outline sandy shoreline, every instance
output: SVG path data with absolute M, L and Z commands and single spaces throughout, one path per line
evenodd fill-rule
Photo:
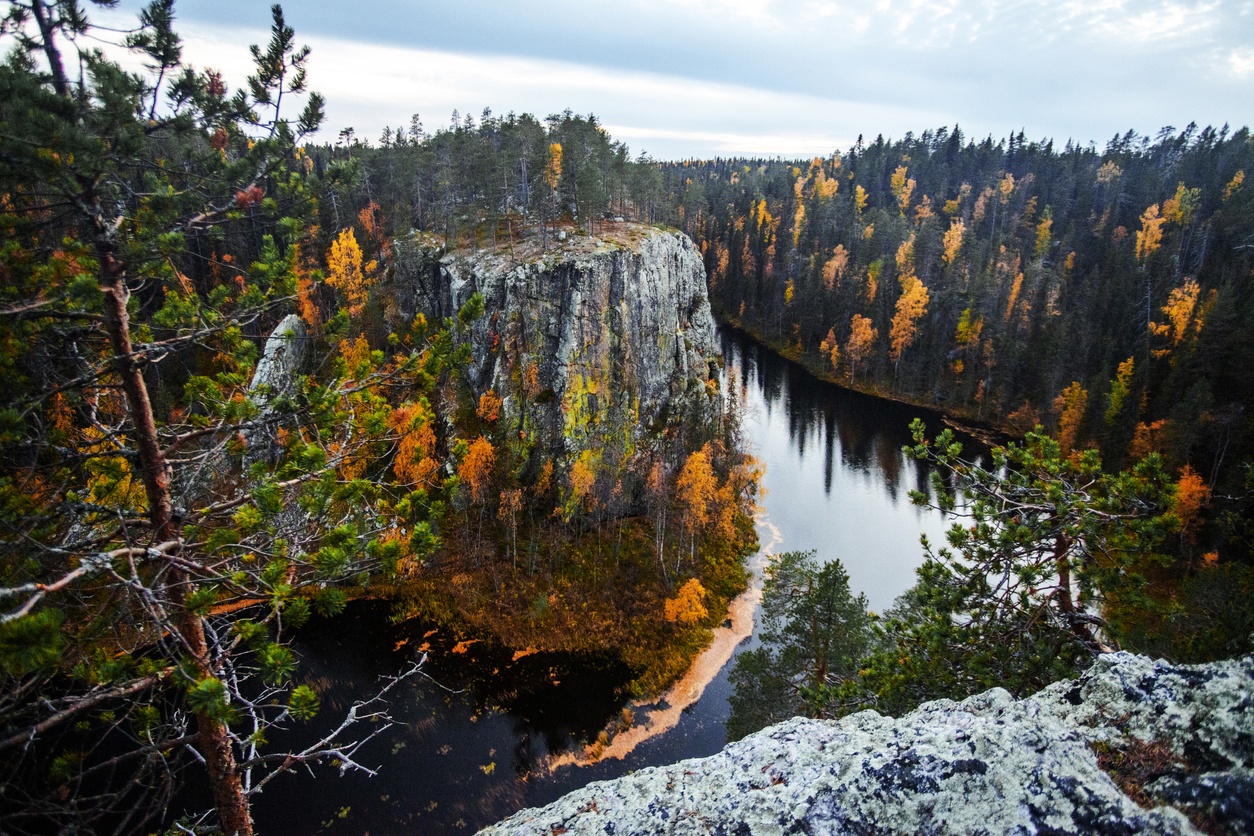
M 644 720 L 618 733 L 604 746 L 594 744 L 551 756 L 545 764 L 549 770 L 570 766 L 588 766 L 607 759 L 623 759 L 642 743 L 675 728 L 685 710 L 699 700 L 707 687 L 730 660 L 737 646 L 752 634 L 754 626 L 753 616 L 762 596 L 763 571 L 768 557 L 772 555 L 783 535 L 763 514 L 756 521 L 762 546 L 749 562 L 750 581 L 746 590 L 729 604 L 727 617 L 724 624 L 714 629 L 711 643 L 694 661 L 686 673 L 658 699 L 633 703 L 631 709 Z

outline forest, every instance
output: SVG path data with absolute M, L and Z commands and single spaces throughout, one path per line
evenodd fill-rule
M 1163 130 L 1153 139 L 1130 132 L 1113 138 L 1105 148 L 1010 138 L 967 140 L 959 128 L 931 130 L 893 142 L 882 139 L 813 161 L 721 160 L 664 164 L 671 219 L 701 243 L 710 276 L 712 298 L 723 316 L 831 379 L 853 387 L 930 405 L 1018 436 L 1040 425 L 1057 437 L 1065 452 L 1095 447 L 1115 469 L 1155 451 L 1198 492 L 1243 497 L 1254 441 L 1246 411 L 1253 393 L 1239 358 L 1251 356 L 1254 308 L 1249 279 L 1254 241 L 1254 195 L 1244 181 L 1254 162 L 1250 131 L 1190 127 Z M 1217 550 L 1219 559 L 1249 560 L 1249 540 L 1235 518 L 1198 538 L 1196 559 Z
M 395 242 L 414 233 L 448 251 L 559 251 L 570 238 L 611 234 L 622 221 L 679 227 L 699 245 L 720 317 L 843 385 L 942 409 L 957 420 L 1016 438 L 987 464 L 965 456 L 951 435 L 916 437 L 912 452 L 945 474 L 919 501 L 968 515 L 945 545 L 929 545 L 918 586 L 882 618 L 866 614 L 838 566 L 791 554 L 769 569 L 766 650 L 745 664 L 769 680 L 774 708 L 828 716 L 871 706 L 891 712 L 1000 683 L 1019 692 L 1072 672 L 1110 643 L 1190 661 L 1249 651 L 1254 570 L 1254 439 L 1247 358 L 1253 356 L 1254 143 L 1245 127 L 1116 136 L 1104 150 L 1048 141 L 967 139 L 957 127 L 864 144 L 822 159 L 661 162 L 633 156 L 589 114 L 459 116 L 430 133 L 418 117 L 370 142 L 345 129 L 326 143 L 322 98 L 306 89 L 309 54 L 275 5 L 270 42 L 253 48 L 254 74 L 240 81 L 184 65 L 170 0 L 153 0 L 124 44 L 146 69 L 130 73 L 84 38 L 94 27 L 74 1 L 13 0 L 3 24 L 16 41 L 0 72 L 0 378 L 6 391 L 0 428 L 0 827 L 14 834 L 72 827 L 146 833 L 167 825 L 178 788 L 193 781 L 211 789 L 213 809 L 179 820 L 183 832 L 253 832 L 249 801 L 280 773 L 308 765 L 367 770 L 354 756 L 388 725 L 382 701 L 364 701 L 331 718 L 288 645 L 310 618 L 335 618 L 354 598 L 386 598 L 398 619 L 420 612 L 454 630 L 562 650 L 614 649 L 633 670 L 636 693 L 656 693 L 683 671 L 746 581 L 759 474 L 743 447 L 735 398 L 681 401 L 633 444 L 555 457 L 517 404 L 546 393 L 502 341 L 512 389 L 475 391 L 467 377 L 472 331 L 486 316 L 480 295 L 442 321 L 396 320 Z M 301 752 L 270 748 L 272 730 L 323 722 L 327 735 Z M 1015 578 L 1010 590 L 986 585 L 995 570 Z
M 323 99 L 306 89 L 308 55 L 276 4 L 268 43 L 253 47 L 254 74 L 237 82 L 183 65 L 171 0 L 151 2 L 125 42 L 147 71 L 130 73 L 86 41 L 95 31 L 77 3 L 11 2 L 4 23 L 18 43 L 0 69 L 1 376 L 7 397 L 0 415 L 0 672 L 1 830 L 17 834 L 64 827 L 142 833 L 170 825 L 177 792 L 190 782 L 209 789 L 213 809 L 178 816 L 179 829 L 252 833 L 251 799 L 284 772 L 320 764 L 329 772 L 372 768 L 355 758 L 362 745 L 389 727 L 382 695 L 420 671 L 420 661 L 380 685 L 379 698 L 327 709 L 290 648 L 292 634 L 311 619 L 336 617 L 355 598 L 389 599 L 399 620 L 416 611 L 461 635 L 494 635 L 519 647 L 617 652 L 633 672 L 639 693 L 654 693 L 683 671 L 746 578 L 742 557 L 756 545 L 750 520 L 757 473 L 738 445 L 736 414 L 704 388 L 630 439 L 629 451 L 612 458 L 601 446 L 556 456 L 516 404 L 545 395 L 541 380 L 520 365 L 514 391 L 476 391 L 468 384 L 469 330 L 486 317 L 480 294 L 442 321 L 397 321 L 387 266 L 393 233 L 412 208 L 456 243 L 517 234 L 510 199 L 499 214 L 481 212 L 513 172 L 463 158 L 458 131 L 404 148 L 461 166 L 436 172 L 434 199 L 418 189 L 403 211 L 377 191 L 359 153 L 305 146 L 322 121 Z M 563 201 L 610 202 L 615 147 L 591 119 L 565 117 L 544 128 L 530 118 L 509 121 L 493 139 L 520 148 L 542 228 L 570 223 Z M 326 724 L 326 735 L 300 751 L 275 750 L 267 738 L 296 724 Z

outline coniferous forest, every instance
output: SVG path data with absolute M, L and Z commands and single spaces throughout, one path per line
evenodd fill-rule
M 733 736 L 797 712 L 830 717 L 869 707 L 897 714 L 935 696 L 961 697 L 998 684 L 1021 694 L 1074 673 L 1112 646 L 1192 662 L 1250 652 L 1254 624 L 1254 186 L 1254 140 L 1245 126 L 1117 135 L 1102 148 L 1023 137 L 967 137 L 957 126 L 837 149 L 828 158 L 660 161 L 634 156 L 589 114 L 459 116 L 435 130 L 414 119 L 372 141 L 345 130 L 328 143 L 321 96 L 307 90 L 308 54 L 278 8 L 246 80 L 184 65 L 171 0 L 153 0 L 123 43 L 146 69 L 132 72 L 87 43 L 94 25 L 74 1 L 11 0 L 3 23 L 13 45 L 0 70 L 0 735 L 0 831 L 114 831 L 253 832 L 250 800 L 280 774 L 304 767 L 369 771 L 357 753 L 389 720 L 383 699 L 331 713 L 289 646 L 295 630 L 363 598 L 386 600 L 396 620 L 421 615 L 451 631 L 551 650 L 613 652 L 631 669 L 633 694 L 656 695 L 685 670 L 748 582 L 760 472 L 745 447 L 736 400 L 712 376 L 641 429 L 620 418 L 593 426 L 600 379 L 563 404 L 567 446 L 549 444 L 526 405 L 554 400 L 554 390 L 476 293 L 443 321 L 398 316 L 397 251 L 417 240 L 436 253 L 561 254 L 577 240 L 623 241 L 647 226 L 679 228 L 700 248 L 717 317 L 839 385 L 943 411 L 954 426 L 1003 443 L 986 461 L 917 424 L 911 452 L 936 472 L 916 501 L 964 517 L 945 543 L 927 544 L 917 583 L 888 613 L 872 617 L 839 563 L 789 552 L 767 568 L 764 645 L 735 672 Z M 473 384 L 475 330 L 487 327 L 505 373 L 500 391 Z M 323 723 L 327 734 L 299 752 L 271 746 L 272 731 Z M 212 809 L 184 812 L 174 800 L 186 785 L 206 786 Z M 381 696 L 421 670 L 416 664 L 380 686 Z

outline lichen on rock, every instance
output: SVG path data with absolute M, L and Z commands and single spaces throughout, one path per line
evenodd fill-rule
M 1179 666 L 1122 653 L 1105 655 L 1082 677 L 1050 686 L 1034 696 L 1017 701 L 1000 688 L 961 701 L 935 700 L 896 720 L 868 710 L 834 722 L 795 718 L 731 744 L 718 754 L 589 785 L 544 808 L 525 810 L 482 832 L 493 834 L 637 834 L 934 833 L 1197 833 L 1182 809 L 1243 834 L 1251 830 L 1249 797 L 1254 748 L 1254 656 L 1209 665 Z M 1153 807 L 1140 807 L 1102 768 L 1093 747 L 1151 740 L 1167 745 L 1185 765 L 1144 787 Z
M 717 346 L 702 260 L 691 240 L 677 231 L 622 223 L 615 231 L 596 238 L 579 236 L 543 251 L 531 241 L 494 249 L 446 251 L 438 238 L 417 233 L 393 243 L 390 281 L 397 319 L 407 320 L 419 313 L 436 322 L 453 317 L 475 292 L 484 296 L 485 315 L 469 326 L 473 352 L 466 378 L 477 395 L 492 389 L 503 397 L 505 412 L 515 420 L 525 412 L 527 426 L 551 454 L 571 460 L 586 448 L 613 445 L 620 455 L 640 437 L 684 411 L 721 411 L 721 401 L 706 384 L 717 379 Z

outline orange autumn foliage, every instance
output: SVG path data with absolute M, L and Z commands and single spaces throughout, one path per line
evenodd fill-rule
M 897 302 L 890 330 L 890 357 L 894 362 L 898 361 L 903 353 L 914 341 L 917 334 L 917 323 L 926 311 L 930 298 L 929 291 L 912 271 L 901 276 L 902 293 Z
M 423 487 L 434 486 L 438 464 L 433 456 L 436 439 L 431 423 L 431 417 L 419 404 L 408 404 L 394 410 L 389 421 L 399 436 L 398 450 L 392 467 L 399 483 Z
M 691 454 L 686 461 L 677 481 L 677 495 L 691 530 L 697 530 L 705 526 L 709 517 L 710 505 L 715 496 L 718 486 L 717 478 L 712 468 L 708 444 L 701 449 Z
M 869 357 L 871 352 L 878 337 L 878 331 L 874 327 L 870 318 L 860 315 L 854 315 L 851 319 L 851 332 L 846 344 L 846 353 L 851 363 L 851 378 L 856 372 L 857 365 Z
M 1067 386 L 1054 402 L 1054 408 L 1058 415 L 1058 440 L 1061 452 L 1064 456 L 1070 454 L 1075 446 L 1087 406 L 1088 392 L 1076 381 Z
M 503 401 L 494 391 L 489 390 L 480 397 L 477 409 L 477 415 L 483 420 L 489 422 L 495 422 L 499 417 Z
M 664 604 L 664 616 L 668 622 L 689 625 L 697 624 L 708 617 L 708 611 L 702 602 L 708 593 L 697 578 L 692 578 L 681 587 L 674 598 L 667 599 Z
M 1192 540 L 1201 521 L 1203 509 L 1209 505 L 1211 490 L 1204 480 L 1190 465 L 1186 464 L 1182 470 L 1176 488 L 1176 496 L 1175 511 L 1181 523 L 1181 534 L 1186 539 Z
M 458 469 L 458 476 L 470 489 L 472 501 L 477 504 L 484 501 L 490 481 L 496 454 L 494 447 L 486 438 L 480 436 L 472 442 Z

